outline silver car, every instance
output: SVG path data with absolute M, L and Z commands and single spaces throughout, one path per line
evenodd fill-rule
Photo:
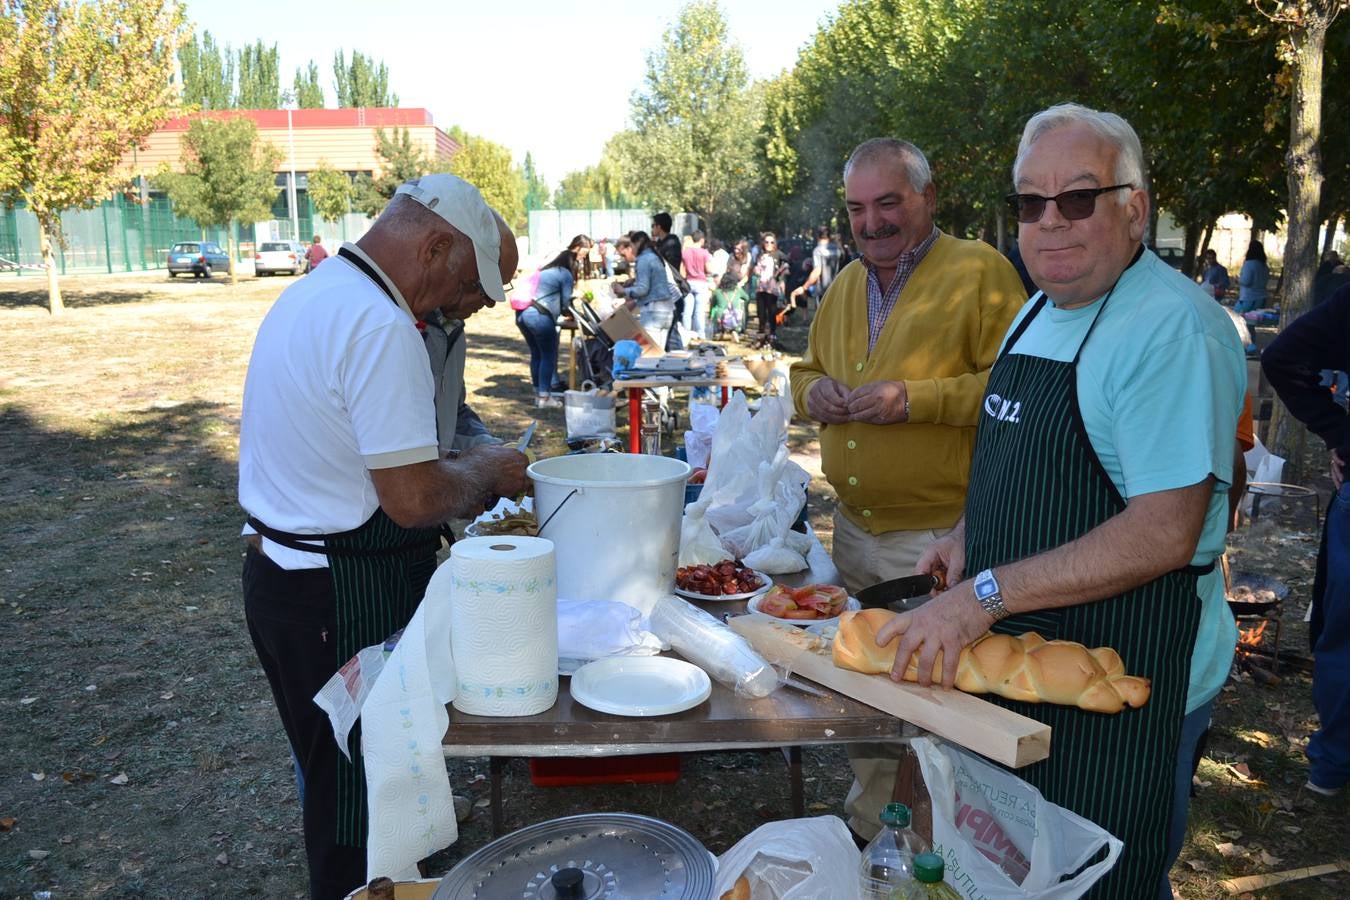
M 255 254 L 255 274 L 259 276 L 284 272 L 294 275 L 302 274 L 306 267 L 305 248 L 297 241 L 269 241 L 261 243 Z

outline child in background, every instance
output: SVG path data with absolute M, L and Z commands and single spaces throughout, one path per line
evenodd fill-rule
M 749 297 L 739 284 L 737 275 L 728 271 L 722 277 L 712 295 L 712 304 L 710 318 L 715 334 L 727 333 L 738 334 L 743 332 L 745 323 L 745 309 Z

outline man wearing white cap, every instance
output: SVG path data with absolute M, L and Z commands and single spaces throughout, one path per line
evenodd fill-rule
M 312 898 L 339 898 L 365 882 L 366 801 L 359 733 L 353 731 L 344 757 L 312 696 L 359 649 L 385 640 L 409 621 L 435 565 L 439 522 L 477 513 L 491 495 L 515 495 L 527 487 L 524 455 L 500 444 L 472 448 L 455 460 L 441 460 L 438 450 L 433 381 L 415 319 L 440 307 L 454 308 L 461 317 L 504 298 L 503 283 L 513 275 L 517 259 L 513 236 L 470 183 L 439 173 L 403 185 L 365 237 L 340 249 L 333 261 L 285 290 L 260 325 L 248 370 L 241 419 L 239 501 L 249 515 L 243 583 L 248 630 L 304 777 L 304 828 Z

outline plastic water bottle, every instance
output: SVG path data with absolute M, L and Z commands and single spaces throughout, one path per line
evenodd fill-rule
M 910 889 L 915 885 L 913 857 L 930 849 L 910 828 L 910 809 L 902 803 L 889 803 L 880 816 L 882 829 L 863 851 L 860 864 L 860 893 L 863 900 L 889 900 L 897 889 Z

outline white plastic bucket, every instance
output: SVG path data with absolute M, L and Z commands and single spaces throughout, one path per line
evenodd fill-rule
M 672 594 L 678 556 L 685 483 L 692 469 L 683 461 L 654 455 L 601 453 L 554 457 L 533 462 L 527 470 L 534 483 L 534 509 L 541 528 L 540 534 L 555 544 L 558 597 L 574 600 L 619 600 L 649 614 L 659 598 Z

